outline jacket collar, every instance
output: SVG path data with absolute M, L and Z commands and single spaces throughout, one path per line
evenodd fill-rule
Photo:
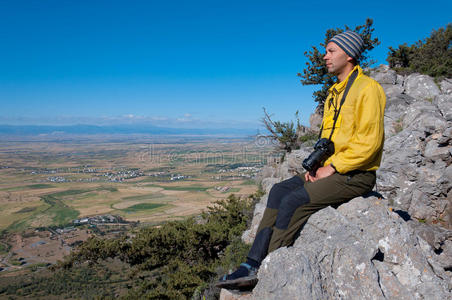
M 358 70 L 358 78 L 361 74 L 362 76 L 363 71 L 361 67 L 358 65 L 356 65 L 348 75 L 344 81 L 336 83 L 328 89 L 329 93 L 339 94 L 344 90 L 351 75 L 355 70 Z

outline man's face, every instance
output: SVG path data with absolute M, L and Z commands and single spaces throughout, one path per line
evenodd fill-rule
M 327 44 L 326 51 L 326 55 L 322 58 L 325 60 L 328 71 L 332 74 L 336 75 L 341 74 L 347 65 L 347 63 L 352 61 L 352 58 L 347 55 L 336 43 L 332 42 L 331 42 Z

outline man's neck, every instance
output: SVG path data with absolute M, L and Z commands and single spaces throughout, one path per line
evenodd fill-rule
M 347 65 L 340 74 L 336 75 L 340 83 L 341 82 L 347 78 L 347 77 L 354 68 L 356 66 L 352 64 L 347 64 Z

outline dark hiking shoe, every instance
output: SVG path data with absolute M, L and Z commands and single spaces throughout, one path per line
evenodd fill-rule
M 258 269 L 251 266 L 243 262 L 236 271 L 231 274 L 223 276 L 216 285 L 215 287 L 228 289 L 243 290 L 251 289 L 258 283 L 257 274 Z

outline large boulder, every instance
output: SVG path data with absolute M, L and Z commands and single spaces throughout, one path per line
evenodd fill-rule
M 392 85 L 399 84 L 397 83 L 401 84 L 404 82 L 398 82 L 398 78 L 397 73 L 393 70 L 390 69 L 388 65 L 380 65 L 377 69 L 370 71 L 370 76 L 381 84 L 388 84 Z
M 394 96 L 401 94 L 405 91 L 403 86 L 404 80 L 404 76 L 397 75 L 395 71 L 390 69 L 388 65 L 381 65 L 376 69 L 370 71 L 370 76 L 381 84 L 385 91 L 385 93 L 388 98 Z
M 426 75 L 422 75 L 415 73 L 406 77 L 404 84 L 405 89 L 405 93 L 415 98 L 426 100 L 431 100 L 436 96 L 440 95 L 441 92 L 438 86 L 432 78 Z
M 437 107 L 439 111 L 443 117 L 446 121 L 452 121 L 452 94 L 448 94 L 450 95 L 440 95 L 435 97 L 433 101 L 433 102 Z
M 415 102 L 415 99 L 407 95 L 403 94 L 398 94 L 391 97 L 387 97 L 387 99 L 384 118 L 385 134 L 386 137 L 390 137 L 398 133 L 403 129 L 404 125 L 403 120 L 407 112 L 407 108 L 413 103 Z
M 330 207 L 317 212 L 309 219 L 293 247 L 279 249 L 269 254 L 263 262 L 258 274 L 259 281 L 252 294 L 253 299 L 450 299 L 452 286 L 450 272 L 446 271 L 438 258 L 439 254 L 408 225 L 406 221 L 388 207 L 386 201 L 371 197 L 369 198 L 357 198 L 341 206 L 336 210 Z

